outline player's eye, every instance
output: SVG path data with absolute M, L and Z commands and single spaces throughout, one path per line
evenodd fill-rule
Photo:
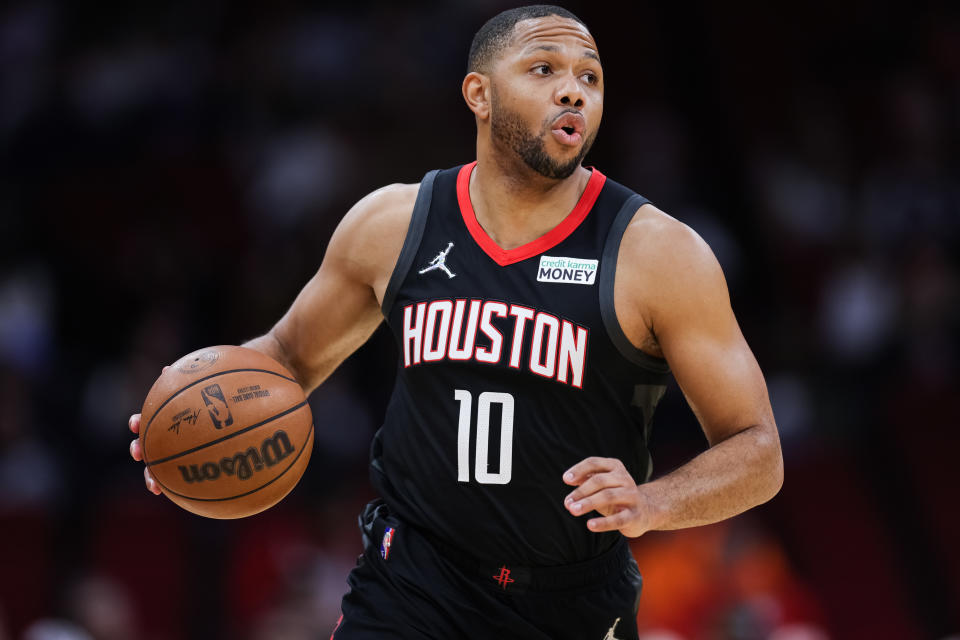
M 599 81 L 599 77 L 595 74 L 591 72 L 589 72 L 582 75 L 585 82 L 592 85 L 596 85 Z
M 533 72 L 537 75 L 549 75 L 551 71 L 550 65 L 546 64 L 538 64 L 533 68 Z

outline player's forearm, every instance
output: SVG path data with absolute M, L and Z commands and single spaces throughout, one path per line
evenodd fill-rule
M 322 359 L 316 358 L 309 362 L 303 356 L 312 352 L 308 349 L 304 349 L 301 343 L 284 337 L 288 334 L 278 332 L 276 326 L 265 334 L 246 342 L 242 346 L 257 350 L 269 356 L 287 368 L 308 395 L 328 377 L 344 359 L 373 332 L 368 323 L 357 321 L 357 327 L 348 336 L 362 333 L 362 337 L 355 340 L 355 344 L 346 339 L 335 348 L 327 350 L 326 357 Z
M 748 428 L 715 445 L 678 469 L 639 488 L 655 513 L 652 530 L 672 530 L 708 524 L 731 517 L 769 500 L 779 491 L 783 481 L 783 461 L 776 429 L 772 426 L 757 425 Z
M 284 366 L 290 371 L 305 390 L 311 388 L 304 372 L 299 370 L 297 365 L 282 343 L 271 329 L 271 331 L 263 335 L 245 342 L 241 346 L 259 351 L 269 356 Z

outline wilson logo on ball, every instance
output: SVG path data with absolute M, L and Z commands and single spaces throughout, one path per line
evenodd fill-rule
M 265 439 L 259 449 L 252 447 L 236 453 L 232 456 L 223 458 L 218 462 L 208 462 L 198 465 L 178 466 L 184 480 L 189 483 L 217 480 L 221 475 L 234 476 L 242 480 L 247 480 L 256 472 L 276 465 L 294 453 L 294 449 L 286 432 L 279 430 L 271 436 Z

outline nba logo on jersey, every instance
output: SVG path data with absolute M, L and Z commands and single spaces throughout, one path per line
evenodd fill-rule
M 383 536 L 380 550 L 382 557 L 386 560 L 389 555 L 395 529 L 391 527 L 387 527 Z

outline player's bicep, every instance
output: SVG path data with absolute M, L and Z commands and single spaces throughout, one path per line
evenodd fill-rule
M 273 329 L 273 334 L 298 371 L 303 374 L 305 387 L 312 390 L 371 335 L 382 319 L 372 288 L 343 269 L 343 265 L 327 257 L 317 272 L 301 291 L 290 308 Z
M 758 425 L 773 427 L 773 420 L 766 387 L 761 370 L 740 329 L 731 307 L 727 286 L 720 266 L 707 245 L 688 228 L 680 244 L 682 251 L 673 254 L 672 277 L 665 287 L 652 316 L 655 335 L 677 381 L 712 445 L 747 427 Z
M 410 207 L 407 202 L 417 192 L 408 185 L 385 188 L 360 201 L 343 219 L 333 234 L 319 269 L 301 291 L 288 311 L 272 330 L 283 351 L 302 377 L 301 381 L 308 390 L 315 388 L 347 357 L 366 341 L 382 320 L 375 285 L 388 276 L 402 245 Z
M 693 327 L 688 330 L 678 331 L 680 338 L 667 340 L 663 349 L 675 378 L 700 422 L 711 446 L 748 426 L 772 424 L 772 415 L 762 374 L 756 360 L 738 328 L 723 335 L 713 330 Z

